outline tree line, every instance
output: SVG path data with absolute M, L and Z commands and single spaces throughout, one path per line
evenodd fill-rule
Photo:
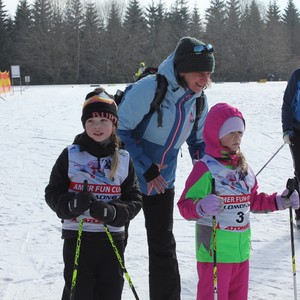
M 143 8 L 138 0 L 130 0 L 127 6 L 115 0 L 100 3 L 92 0 L 84 3 L 80 0 L 68 0 L 63 4 L 57 0 L 35 0 L 31 6 L 27 0 L 20 0 L 13 18 L 9 17 L 2 0 L 0 0 L 0 71 L 9 70 L 11 65 L 20 65 L 22 76 L 29 75 L 33 84 L 103 83 L 124 83 L 133 81 L 132 74 L 136 72 L 140 61 L 144 61 L 147 66 L 157 66 L 174 50 L 179 39 L 184 36 L 193 36 L 206 43 L 210 43 L 215 47 L 216 69 L 213 77 L 213 81 L 256 81 L 273 74 L 273 79 L 287 80 L 292 70 L 300 66 L 300 13 L 293 0 L 288 0 L 285 8 L 281 12 L 275 0 L 271 1 L 265 6 L 258 1 L 232 0 L 212 0 L 202 17 L 197 6 L 190 8 L 187 0 L 175 0 L 169 8 L 160 0 L 155 1 Z

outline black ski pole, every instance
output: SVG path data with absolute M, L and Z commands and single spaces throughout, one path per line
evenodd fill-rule
M 116 246 L 112 236 L 108 227 L 106 223 L 103 223 L 106 233 L 114 251 L 119 262 L 120 266 L 123 271 L 131 289 L 134 295 L 136 300 L 139 300 L 139 298 L 132 282 L 128 272 L 127 273 L 127 269 L 126 269 L 121 256 Z
M 278 153 L 284 146 L 285 144 L 284 142 L 279 148 L 272 156 L 265 164 L 257 173 L 256 176 L 260 175 L 259 174 L 270 162 Z
M 216 228 L 217 224 L 216 223 L 216 216 L 212 216 L 213 234 L 213 274 L 214 292 L 214 300 L 217 300 L 218 298 L 217 272 L 217 249 Z M 215 185 L 215 180 L 216 179 L 212 178 L 212 194 L 216 194 Z
M 81 244 L 81 239 L 83 228 L 83 219 L 81 219 L 79 223 L 79 226 L 77 238 L 75 255 L 73 272 L 72 276 L 71 289 L 70 296 L 70 300 L 74 300 L 75 294 L 75 290 L 77 277 L 78 269 L 78 264 L 80 252 Z M 88 181 L 86 180 L 84 180 L 83 192 L 87 192 L 88 190 Z
M 294 239 L 293 220 L 293 214 L 292 207 L 290 207 L 289 210 L 290 230 L 291 240 L 291 244 L 292 264 L 293 279 L 294 295 L 294 299 L 297 300 L 297 291 L 296 272 L 296 267 L 295 248 Z M 295 189 L 297 189 L 297 180 L 294 178 L 290 178 L 289 180 L 288 178 L 287 184 L 286 186 L 289 191 L 288 196 L 287 194 L 286 198 L 289 198 Z

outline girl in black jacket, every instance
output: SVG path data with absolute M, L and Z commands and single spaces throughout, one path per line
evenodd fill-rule
M 45 190 L 45 198 L 47 203 L 62 221 L 62 237 L 64 241 L 63 251 L 65 284 L 62 297 L 63 300 L 70 299 L 72 279 L 79 224 L 83 220 L 80 250 L 75 290 L 75 299 L 93 300 L 97 299 L 106 300 L 117 300 L 121 298 L 124 281 L 122 269 L 105 231 L 106 223 L 122 259 L 124 254 L 125 224 L 135 217 L 142 207 L 142 198 L 132 162 L 128 152 L 119 148 L 120 144 L 115 132 L 118 124 L 117 107 L 114 101 L 104 93 L 91 92 L 87 95 L 83 108 L 81 120 L 84 128 L 84 132 L 75 137 L 73 144 L 65 148 L 57 160 L 52 170 L 49 183 Z

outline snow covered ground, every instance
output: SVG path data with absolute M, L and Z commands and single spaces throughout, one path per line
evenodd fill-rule
M 80 119 L 82 104 L 86 94 L 94 89 L 88 85 L 64 85 L 60 86 L 35 86 L 25 87 L 22 93 L 16 88 L 13 94 L 1 95 L 0 102 L 0 158 L 0 230 L 1 234 L 0 249 L 0 300 L 55 300 L 60 299 L 63 286 L 62 246 L 60 221 L 44 201 L 44 189 L 48 182 L 50 171 L 56 159 L 64 147 L 72 142 L 75 135 L 83 130 Z M 246 118 L 246 132 L 243 139 L 242 150 L 256 174 L 282 144 L 281 121 L 280 115 L 283 93 L 287 82 L 277 82 L 259 83 L 250 83 L 235 83 L 213 84 L 207 91 L 210 106 L 218 102 L 227 102 L 239 108 Z M 289 217 L 288 210 L 269 214 L 252 214 L 252 247 L 249 300 L 272 300 L 294 299 L 290 240 Z M 197 279 L 194 247 L 194 223 L 184 221 L 175 206 L 174 223 L 182 285 L 182 300 L 195 300 Z M 126 250 L 126 266 L 140 299 L 149 300 L 148 293 L 147 248 L 143 214 L 142 212 L 131 222 L 129 243 Z M 258 176 L 260 190 L 269 193 L 284 190 L 287 179 L 293 176 L 292 162 L 288 146 L 284 147 Z M 176 185 L 177 200 L 180 195 L 187 177 L 192 167 L 186 147 L 182 147 L 182 154 L 179 158 Z M 295 234 L 296 262 L 298 272 L 300 263 L 300 232 Z M 127 300 L 135 299 L 126 280 L 123 299 Z M 124 85 L 105 85 L 107 91 L 113 93 L 118 89 L 124 89 Z

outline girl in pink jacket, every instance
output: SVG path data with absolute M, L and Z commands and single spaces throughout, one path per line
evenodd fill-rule
M 240 150 L 240 144 L 245 128 L 245 121 L 241 112 L 237 109 L 225 103 L 219 103 L 212 107 L 208 114 L 205 122 L 203 136 L 206 146 L 205 151 L 206 155 L 195 165 L 186 182 L 184 190 L 178 202 L 178 207 L 182 216 L 186 219 L 196 221 L 196 252 L 198 277 L 197 300 L 213 300 L 217 290 L 218 300 L 246 300 L 248 293 L 250 246 L 251 233 L 249 217 L 251 212 L 270 212 L 291 207 L 295 209 L 299 208 L 299 197 L 297 191 L 293 192 L 290 197 L 286 197 L 288 193 L 287 189 L 281 194 L 274 193 L 270 195 L 259 193 L 257 181 L 252 169 L 247 164 L 245 158 Z M 213 260 L 212 215 L 216 218 L 217 287 L 214 293 L 213 270 Z M 213 180 L 215 184 L 215 194 L 213 193 L 212 186 Z

